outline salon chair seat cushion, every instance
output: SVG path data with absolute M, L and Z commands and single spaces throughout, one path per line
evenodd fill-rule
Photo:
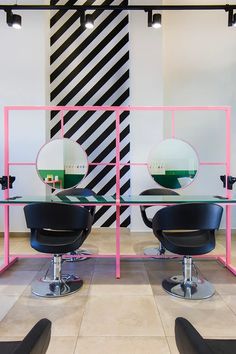
M 200 255 L 212 251 L 215 247 L 215 240 L 214 233 L 209 230 L 198 230 L 194 231 L 190 231 L 186 232 L 182 231 L 178 232 L 179 231 L 171 232 L 164 232 L 162 233 L 165 238 L 166 242 L 168 242 L 168 250 L 171 252 L 176 253 L 180 255 Z
M 81 238 L 83 235 L 83 229 L 79 234 L 78 232 L 74 233 L 73 231 L 65 231 L 67 230 L 59 231 L 54 230 L 52 231 L 43 229 L 39 230 L 36 229 L 31 231 L 31 246 L 36 250 L 43 253 L 58 254 L 64 254 L 73 251 L 81 246 Z M 52 236 L 53 238 L 53 244 L 52 241 Z

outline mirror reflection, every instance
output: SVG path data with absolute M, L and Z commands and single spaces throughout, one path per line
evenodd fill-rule
M 182 188 L 187 186 L 192 183 L 196 175 L 198 168 L 199 160 L 198 162 L 198 157 L 194 149 L 187 143 L 181 140 L 177 139 L 170 138 L 163 141 L 157 146 L 154 147 L 151 151 L 148 160 L 148 169 L 151 175 L 156 182 L 160 185 L 166 188 L 175 189 Z
M 38 174 L 42 181 L 48 185 L 53 188 L 60 189 L 67 189 L 78 185 L 87 173 L 88 167 L 88 163 L 87 156 L 85 152 L 81 146 L 76 142 L 69 139 L 64 138 L 62 139 L 56 139 L 51 141 L 43 146 L 40 150 L 37 157 L 36 165 Z

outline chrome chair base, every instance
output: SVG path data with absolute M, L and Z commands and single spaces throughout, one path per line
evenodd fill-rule
M 36 295 L 41 297 L 52 298 L 65 296 L 76 292 L 79 291 L 83 284 L 82 280 L 78 278 L 76 281 L 63 281 L 65 280 L 57 281 L 45 282 L 39 281 L 33 284 L 32 285 L 32 290 L 31 288 L 32 293 Z
M 63 274 L 62 273 L 61 278 L 64 282 L 73 282 L 81 280 L 79 279 L 81 278 L 73 274 Z M 53 274 L 51 277 L 46 273 L 41 279 L 40 277 L 40 281 L 43 282 L 52 283 L 53 281 Z
M 161 255 L 165 253 L 165 249 L 162 247 L 147 247 L 145 248 L 144 249 L 144 255 L 151 256 L 157 256 Z
M 194 278 L 193 276 L 191 281 L 183 282 L 183 276 L 174 276 L 170 278 L 168 278 L 163 280 L 162 285 L 163 289 L 169 294 L 179 298 L 187 299 L 192 300 L 199 300 L 208 298 L 214 295 L 215 291 L 213 285 L 206 280 L 195 277 Z
M 69 262 L 78 262 L 86 260 L 90 258 L 89 256 L 93 253 L 92 252 L 88 250 L 84 249 L 79 249 L 79 250 L 71 252 L 70 251 L 71 258 L 65 258 L 64 261 Z M 80 255 L 84 256 L 82 257 L 76 258 L 78 257 L 73 257 L 73 255 Z

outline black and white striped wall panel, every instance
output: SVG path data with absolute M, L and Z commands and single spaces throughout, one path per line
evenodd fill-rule
M 50 101 L 51 105 L 116 105 L 129 105 L 129 20 L 127 11 L 105 11 L 101 12 L 94 10 L 93 15 L 96 24 L 93 30 L 84 29 L 80 23 L 80 13 L 73 11 L 52 11 L 50 21 Z M 71 111 L 64 114 L 65 132 L 65 137 L 70 138 L 82 145 L 88 156 L 89 162 L 115 162 L 115 114 L 110 112 L 77 112 Z M 82 184 L 98 193 L 110 195 L 115 194 L 116 171 L 114 166 L 90 166 L 88 174 Z M 125 112 L 121 114 L 121 158 L 123 162 L 129 162 L 130 140 L 129 113 Z M 96 226 L 115 226 L 115 207 L 100 207 L 95 214 Z M 99 5 L 103 4 L 110 5 L 128 4 L 128 0 L 94 0 L 83 1 L 79 0 L 51 0 L 51 4 L 80 4 Z M 121 194 L 129 193 L 130 187 L 130 170 L 127 165 L 121 168 Z M 52 138 L 60 137 L 60 115 L 56 112 L 52 112 L 50 122 L 50 134 Z M 121 211 L 121 226 L 130 226 L 130 208 L 124 207 Z

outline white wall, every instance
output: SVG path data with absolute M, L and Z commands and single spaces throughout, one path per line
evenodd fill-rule
M 22 30 L 16 30 L 7 26 L 5 17 L 5 13 L 1 10 L 0 15 L 0 31 L 1 45 L 0 68 L 0 176 L 4 175 L 3 156 L 3 107 L 9 105 L 46 105 L 46 91 L 48 74 L 47 70 L 48 66 L 48 61 L 46 53 L 48 45 L 48 36 L 45 36 L 45 21 L 46 13 L 38 12 L 18 12 L 22 17 Z M 45 140 L 45 114 L 41 112 L 18 112 L 10 114 L 10 155 L 12 161 L 25 161 L 30 162 L 35 161 L 37 152 L 39 148 Z M 11 168 L 11 174 L 17 176 L 12 193 L 15 195 L 30 194 L 36 195 L 44 192 L 45 187 L 40 181 L 34 167 L 30 166 L 22 168 L 20 166 Z M 25 223 L 21 207 L 17 208 L 11 208 L 11 231 L 20 231 L 25 229 Z M 0 230 L 3 230 L 3 212 L 1 207 L 0 212 Z M 4 193 L 0 190 L 0 199 Z M 1 3 L 8 3 L 2 0 Z
M 232 105 L 234 118 L 236 114 L 235 92 L 236 70 L 236 29 L 227 27 L 227 14 L 223 11 L 204 12 L 200 11 L 177 12 L 173 11 L 163 12 L 163 28 L 159 31 L 147 27 L 147 15 L 142 11 L 131 11 L 130 16 L 130 76 L 131 96 L 130 105 Z M 0 71 L 0 175 L 3 175 L 3 105 L 46 105 L 49 72 L 48 57 L 48 13 L 24 11 L 23 15 L 23 27 L 20 32 L 6 26 L 5 13 L 0 12 L 0 34 L 1 42 Z M 196 148 L 201 159 L 223 159 L 225 152 L 222 136 L 225 132 L 222 114 L 205 113 L 201 115 L 184 113 L 177 115 L 176 133 L 178 137 L 188 141 Z M 20 159 L 21 156 L 30 161 L 34 159 L 37 151 L 45 140 L 44 118 L 41 113 L 21 113 L 14 116 L 14 126 L 11 132 L 14 145 L 11 151 L 12 156 Z M 163 117 L 161 113 L 149 113 L 139 112 L 131 115 L 131 160 L 135 162 L 146 162 L 149 149 L 163 139 Z M 225 173 L 223 169 L 202 167 L 198 175 L 198 180 L 182 193 L 215 193 L 220 194 L 224 192 L 218 176 Z M 45 191 L 32 166 L 24 169 L 24 178 L 18 178 L 14 186 L 14 194 L 38 194 Z M 131 169 L 132 193 L 136 194 L 145 189 L 157 186 L 145 167 L 135 167 Z M 12 218 L 12 231 L 24 229 L 24 218 L 20 216 L 18 208 L 12 208 L 16 217 Z M 236 133 L 235 119 L 232 119 L 232 175 L 236 175 L 235 137 Z M 132 228 L 136 230 L 144 229 L 138 208 L 132 210 Z M 165 114 L 165 137 L 170 135 L 169 116 Z M 12 169 L 12 175 L 21 175 L 23 171 L 18 167 Z M 131 0 L 131 4 L 143 4 L 144 0 Z M 24 147 L 20 143 L 19 134 L 24 134 Z M 165 0 L 166 4 L 174 4 L 175 0 Z M 3 227 L 1 210 L 0 229 Z M 149 0 L 149 4 L 156 4 L 155 0 Z M 186 4 L 190 4 L 194 0 L 185 0 Z
M 236 127 L 235 123 L 236 113 L 236 90 L 235 86 L 236 74 L 236 28 L 227 26 L 229 16 L 223 11 L 169 11 L 164 14 L 163 19 L 164 23 L 163 36 L 164 48 L 163 52 L 164 88 L 164 105 L 205 105 L 209 106 L 220 105 L 227 105 L 232 106 L 231 132 L 232 146 L 231 172 L 234 176 L 236 172 L 235 141 Z M 205 112 L 177 114 L 176 123 L 176 136 L 191 143 L 196 148 L 200 161 L 225 161 L 225 114 L 217 112 Z M 219 176 L 226 173 L 223 167 L 207 167 L 201 166 L 196 180 L 190 187 L 181 192 L 185 194 L 225 194 Z M 180 4 L 197 4 L 192 0 L 184 0 Z M 168 118 L 165 122 L 165 130 L 169 130 Z M 172 0 L 167 0 L 165 4 L 173 4 Z M 233 218 L 234 227 L 236 227 L 236 219 Z M 214 1 L 216 5 L 222 1 Z M 234 3 L 233 0 L 227 3 Z
M 130 106 L 152 106 L 163 105 L 162 51 L 162 31 L 147 27 L 147 14 L 142 11 L 131 11 L 130 16 Z M 163 139 L 162 113 L 158 112 L 132 112 L 130 115 L 130 130 L 131 150 L 130 157 L 132 162 L 147 162 L 149 151 L 155 144 Z M 131 168 L 131 194 L 138 194 L 148 188 L 155 187 L 156 184 L 149 174 L 147 167 L 136 166 Z M 132 207 L 131 220 L 131 230 L 141 230 L 145 228 L 140 216 L 140 212 L 138 207 Z M 132 0 L 129 4 L 143 5 L 143 0 Z M 150 0 L 148 4 L 156 4 L 156 0 Z
M 37 165 L 38 169 L 45 170 L 55 169 L 56 170 L 64 170 L 64 159 L 65 161 L 64 154 L 64 142 L 65 141 L 56 139 L 46 144 L 45 144 L 39 152 L 37 160 Z

